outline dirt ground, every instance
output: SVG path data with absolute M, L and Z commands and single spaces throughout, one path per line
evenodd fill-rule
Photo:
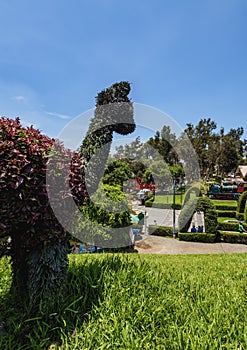
M 190 242 L 178 241 L 177 239 L 169 238 L 147 235 L 139 235 L 135 244 L 135 248 L 139 253 L 144 254 L 222 254 L 243 253 L 247 253 L 247 245 L 238 244 L 222 243 L 210 243 Z

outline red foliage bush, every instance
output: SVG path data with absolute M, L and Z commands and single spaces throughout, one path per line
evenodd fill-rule
M 69 201 L 66 199 L 73 197 L 77 205 L 81 205 L 87 193 L 84 184 L 83 167 L 83 163 L 78 154 L 64 148 L 62 144 L 42 134 L 31 126 L 26 128 L 21 126 L 19 118 L 14 120 L 3 117 L 0 120 L 0 200 L 1 204 L 0 213 L 0 231 L 2 236 L 10 235 L 14 239 L 18 239 L 19 248 L 25 249 L 26 252 L 38 245 L 46 243 L 52 240 L 62 240 L 66 238 L 66 234 L 65 230 L 56 218 L 50 205 L 48 193 L 49 188 L 46 183 L 47 171 L 47 166 L 49 163 L 49 185 L 53 191 L 52 196 L 53 199 L 65 213 L 69 211 L 65 208 Z M 69 186 L 65 184 L 68 182 Z

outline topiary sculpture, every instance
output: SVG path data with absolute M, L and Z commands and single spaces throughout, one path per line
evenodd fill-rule
M 11 237 L 11 251 L 13 270 L 13 284 L 22 302 L 26 301 L 32 306 L 42 301 L 56 297 L 65 279 L 68 263 L 68 242 L 70 235 L 56 217 L 51 207 L 49 197 L 49 189 L 46 184 L 46 173 L 48 164 L 52 166 L 49 175 L 49 183 L 54 183 L 57 190 L 54 200 L 65 215 L 70 204 L 69 200 L 72 196 L 77 206 L 81 206 L 88 196 L 88 192 L 96 189 L 100 179 L 100 173 L 96 171 L 99 164 L 105 164 L 109 151 L 113 133 L 115 131 L 122 134 L 127 134 L 135 129 L 133 117 L 133 108 L 127 96 L 130 90 L 129 82 L 120 82 L 98 94 L 95 114 L 86 137 L 79 152 L 72 152 L 64 148 L 62 144 L 44 135 L 32 127 L 24 128 L 20 123 L 20 119 L 12 120 L 4 117 L 0 119 L 0 199 L 1 203 L 0 214 L 1 219 L 0 226 L 1 237 Z M 86 167 L 90 168 L 87 173 L 87 185 L 85 179 Z M 68 181 L 70 189 L 65 188 Z

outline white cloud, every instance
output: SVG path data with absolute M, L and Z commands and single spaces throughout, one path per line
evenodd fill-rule
M 17 96 L 12 97 L 13 100 L 18 101 L 24 101 L 25 99 L 25 97 L 21 95 Z
M 45 111 L 46 114 L 52 116 L 57 117 L 57 118 L 65 120 L 66 119 L 70 119 L 71 117 L 67 115 L 61 114 L 55 112 L 51 112 Z

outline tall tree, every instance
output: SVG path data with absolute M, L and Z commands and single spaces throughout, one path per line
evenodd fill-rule
M 215 135 L 214 131 L 217 127 L 216 123 L 209 118 L 205 118 L 200 120 L 196 126 L 190 123 L 187 124 L 185 131 L 191 142 L 197 154 L 198 159 L 202 175 L 208 173 L 208 150 L 214 139 L 215 141 Z
M 216 167 L 219 172 L 222 176 L 228 174 L 226 173 L 234 172 L 242 159 L 244 154 L 245 144 L 246 146 L 246 140 L 240 140 L 244 133 L 243 127 L 239 127 L 236 129 L 232 129 L 226 134 L 224 134 L 224 128 L 221 134 L 220 141 L 217 154 L 217 158 Z
M 126 163 L 121 161 L 114 160 L 110 162 L 109 163 L 106 169 L 102 180 L 103 184 L 116 185 L 120 186 L 121 190 L 123 187 L 124 182 L 130 179 L 132 174 L 130 168 Z
M 165 162 L 171 165 L 176 164 L 178 161 L 178 157 L 175 151 L 174 150 L 174 145 L 175 145 L 177 141 L 175 133 L 172 133 L 170 127 L 165 125 L 162 129 L 161 131 L 157 131 L 154 137 L 151 137 L 147 142 L 147 144 L 157 150 L 159 155 L 162 156 Z

